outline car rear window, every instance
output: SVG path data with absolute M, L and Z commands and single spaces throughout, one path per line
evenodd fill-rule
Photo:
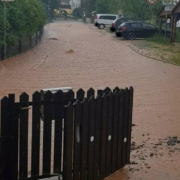
M 151 24 L 145 23 L 143 23 L 143 27 L 149 29 L 155 29 L 155 26 Z
M 116 16 L 100 16 L 99 19 L 111 20 L 115 20 L 116 18 Z
M 138 28 L 142 28 L 141 24 L 139 23 L 134 23 L 130 24 L 131 29 L 132 28 L 136 28 L 134 29 Z
M 126 26 L 126 23 L 123 23 L 119 26 L 122 27 Z

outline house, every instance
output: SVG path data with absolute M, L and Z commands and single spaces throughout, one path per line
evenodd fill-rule
M 81 1 L 83 0 L 61 0 L 60 4 L 60 8 L 63 9 L 74 9 L 80 7 L 81 7 Z
M 71 7 L 72 9 L 81 7 L 81 0 L 71 0 Z
M 71 9 L 71 0 L 61 0 L 60 7 L 62 9 Z
M 162 29 L 162 25 L 164 21 L 165 22 L 168 20 L 166 19 L 170 19 L 171 32 L 170 41 L 172 43 L 176 42 L 175 41 L 176 28 L 178 27 L 180 19 L 180 1 L 175 4 L 177 5 L 173 5 L 175 6 L 169 11 L 166 11 L 165 5 L 164 7 L 163 5 L 158 14 L 160 18 L 161 22 L 160 20 L 160 30 Z

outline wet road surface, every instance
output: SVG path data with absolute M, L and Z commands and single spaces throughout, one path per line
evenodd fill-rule
M 39 46 L 30 51 L 12 58 L 0 62 L 0 98 L 9 93 L 14 93 L 19 94 L 23 92 L 32 93 L 37 90 L 47 88 L 69 86 L 76 90 L 81 87 L 86 90 L 90 88 L 99 89 L 107 87 L 113 88 L 117 86 L 122 87 L 133 86 L 135 90 L 133 121 L 133 137 L 132 141 L 135 147 L 131 155 L 131 161 L 135 162 L 134 164 L 126 167 L 106 179 L 109 180 L 122 180 L 127 179 L 140 180 L 180 180 L 180 144 L 172 145 L 167 145 L 168 137 L 180 136 L 180 67 L 156 61 L 142 56 L 133 51 L 105 31 L 99 30 L 91 25 L 85 25 L 79 22 L 58 22 L 47 25 L 45 29 L 45 38 Z

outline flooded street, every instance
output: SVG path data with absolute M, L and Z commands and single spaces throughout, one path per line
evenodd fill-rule
M 113 88 L 117 86 L 122 88 L 126 87 L 133 86 L 135 91 L 134 100 L 132 143 L 133 141 L 131 158 L 132 164 L 127 166 L 106 179 L 107 180 L 124 180 L 128 179 L 137 180 L 180 180 L 180 165 L 179 161 L 180 157 L 180 122 L 180 67 L 153 60 L 142 56 L 133 51 L 119 40 L 113 38 L 110 34 L 105 31 L 100 31 L 94 26 L 77 22 L 56 22 L 45 26 L 45 38 L 39 46 L 25 53 L 9 59 L 0 62 L 0 96 L 1 98 L 9 93 L 14 93 L 18 95 L 24 92 L 31 94 L 44 88 L 63 87 L 71 87 L 75 90 L 82 88 L 86 90 L 91 87 L 97 90 L 107 87 Z

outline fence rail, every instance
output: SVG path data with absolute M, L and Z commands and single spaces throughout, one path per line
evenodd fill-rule
M 15 95 L 13 94 L 3 98 L 1 101 L 1 127 L 0 131 L 1 135 L 0 148 L 0 179 L 4 180 L 31 179 L 54 176 L 58 174 L 65 180 L 101 180 L 117 170 L 123 167 L 130 162 L 131 129 L 132 123 L 133 91 L 133 87 L 122 89 L 116 88 L 112 91 L 108 87 L 104 90 L 98 90 L 97 96 L 92 88 L 88 90 L 85 97 L 85 92 L 81 89 L 77 92 L 75 98 L 75 93 L 71 90 L 66 93 L 59 91 L 53 95 L 49 90 L 47 93 L 35 92 L 30 101 L 29 94 L 23 93 L 19 98 L 19 102 L 15 102 Z
M 41 29 L 37 31 L 34 35 L 27 37 L 24 38 L 20 40 L 19 41 L 16 45 L 7 45 L 6 50 L 7 48 L 6 57 L 7 58 L 9 58 L 16 55 L 26 51 L 38 45 L 41 41 L 43 33 L 43 28 L 41 28 Z M 4 58 L 4 47 L 2 46 L 0 46 L 0 60 L 3 60 Z

